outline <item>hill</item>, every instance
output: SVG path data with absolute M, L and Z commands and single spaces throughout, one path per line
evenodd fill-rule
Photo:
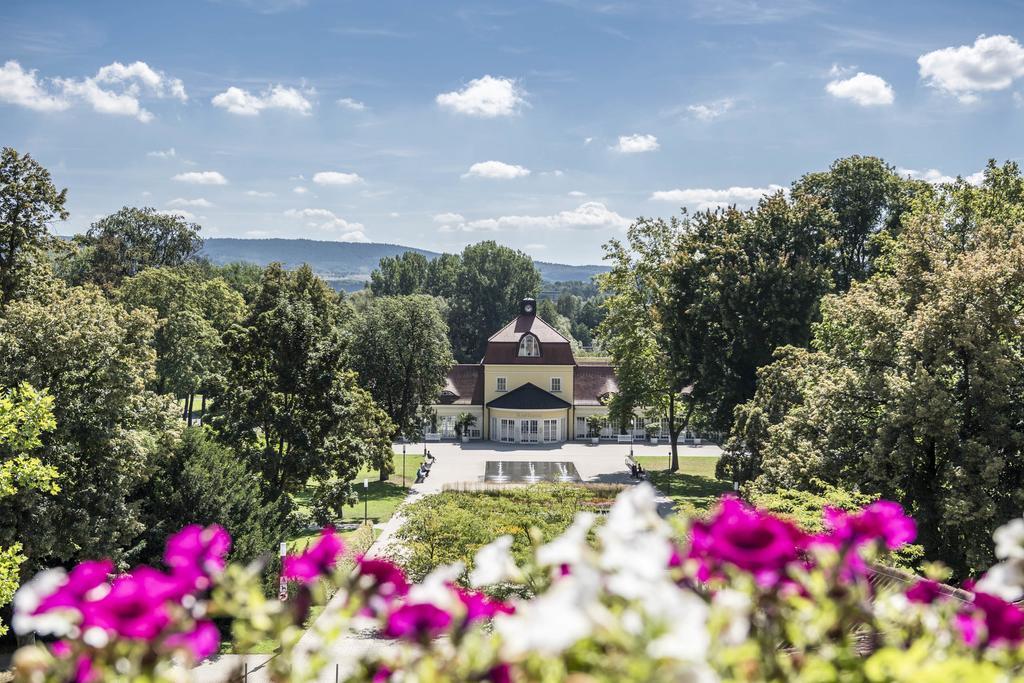
M 262 266 L 277 261 L 290 268 L 306 263 L 327 280 L 340 282 L 345 289 L 359 288 L 383 257 L 397 255 L 409 251 L 420 253 L 429 259 L 435 258 L 440 253 L 400 245 L 377 243 L 354 243 L 310 240 L 306 239 L 259 239 L 207 238 L 205 242 L 202 254 L 215 263 L 222 264 L 237 261 L 251 262 Z M 553 282 L 578 280 L 587 281 L 594 275 L 608 270 L 606 266 L 592 265 L 577 266 L 539 261 L 534 261 L 544 281 Z

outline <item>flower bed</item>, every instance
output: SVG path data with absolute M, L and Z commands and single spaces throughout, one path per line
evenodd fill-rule
M 1011 602 L 1024 595 L 1024 520 L 1017 520 L 996 532 L 996 555 L 1003 560 L 966 593 L 953 596 L 938 583 L 940 569 L 912 582 L 872 581 L 872 560 L 914 539 L 916 527 L 898 505 L 880 500 L 855 513 L 827 509 L 822 533 L 807 533 L 788 521 L 726 497 L 711 515 L 689 525 L 688 543 L 680 544 L 655 509 L 653 489 L 643 484 L 622 493 L 600 527 L 591 513 L 581 512 L 563 534 L 548 541 L 535 536 L 529 558 L 519 561 L 511 554 L 512 538 L 504 535 L 477 551 L 471 572 L 460 564 L 442 565 L 415 584 L 391 561 L 360 559 L 348 573 L 338 568 L 344 542 L 328 529 L 314 546 L 284 562 L 284 574 L 298 586 L 297 598 L 286 604 L 263 597 L 256 568 L 224 564 L 228 540 L 221 529 L 189 527 L 168 541 L 166 571 L 143 567 L 110 580 L 110 562 L 87 562 L 69 571 L 45 571 L 18 592 L 14 628 L 58 637 L 56 642 L 22 648 L 16 655 L 17 676 L 23 681 L 180 681 L 185 666 L 216 650 L 217 634 L 210 617 L 229 617 L 237 637 L 275 638 L 283 651 L 267 665 L 274 681 L 315 681 L 327 664 L 325 646 L 351 629 L 373 627 L 400 646 L 363 657 L 352 680 L 379 683 L 405 681 L 693 681 L 1011 681 L 1024 674 L 1024 613 Z M 311 651 L 296 647 L 308 608 L 328 586 L 346 596 L 314 623 Z M 480 591 L 499 585 L 529 586 L 530 599 L 497 600 Z

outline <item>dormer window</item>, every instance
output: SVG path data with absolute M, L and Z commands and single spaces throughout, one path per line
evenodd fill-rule
M 518 355 L 521 357 L 540 357 L 540 346 L 536 336 L 530 333 L 525 333 L 520 342 Z

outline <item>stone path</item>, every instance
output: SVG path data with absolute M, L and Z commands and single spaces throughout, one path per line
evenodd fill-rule
M 593 483 L 634 484 L 623 461 L 630 452 L 629 444 L 602 443 L 596 446 L 581 442 L 548 445 L 498 444 L 487 442 L 472 442 L 465 444 L 444 442 L 426 444 L 436 459 L 427 480 L 423 483 L 410 485 L 410 493 L 401 506 L 424 496 L 439 492 L 447 485 L 482 482 L 487 460 L 524 461 L 570 461 L 575 465 L 583 481 Z M 390 647 L 390 642 L 369 634 L 350 634 L 328 645 L 330 660 L 336 664 L 327 668 L 320 680 L 326 683 L 344 679 L 351 671 L 354 662 L 373 649 Z M 269 680 L 262 667 L 273 655 L 224 655 L 198 666 L 192 673 L 193 680 L 202 683 L 217 683 L 241 678 L 229 677 L 246 663 L 249 667 L 248 683 L 263 683 Z M 385 556 L 398 550 L 392 547 L 394 534 L 402 525 L 402 507 L 384 524 L 378 537 L 366 554 L 370 557 Z M 679 457 L 718 456 L 722 453 L 716 445 L 679 446 Z M 632 451 L 636 457 L 669 455 L 669 445 L 635 444 Z M 311 628 L 299 642 L 299 650 L 321 647 Z M 665 515 L 672 509 L 668 497 L 658 495 L 659 510 Z M 423 444 L 410 444 L 407 449 L 419 451 Z M 332 610 L 333 600 L 324 610 Z

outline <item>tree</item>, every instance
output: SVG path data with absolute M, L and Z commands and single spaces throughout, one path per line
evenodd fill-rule
M 0 311 L 12 300 L 21 286 L 32 259 L 32 254 L 42 249 L 48 241 L 48 225 L 55 220 L 65 220 L 68 216 L 65 206 L 67 189 L 57 191 L 53 184 L 49 172 L 28 154 L 22 155 L 10 147 L 4 147 L 0 153 Z
M 167 457 L 160 460 L 140 497 L 145 530 L 139 542 L 143 545 L 143 561 L 159 563 L 163 550 L 164 539 L 189 523 L 206 526 L 215 523 L 224 527 L 232 536 L 232 557 L 241 562 L 253 561 L 262 554 L 275 551 L 280 541 L 286 536 L 291 505 L 286 495 L 270 501 L 264 499 L 259 475 L 249 470 L 233 451 L 216 441 L 207 427 L 187 429 Z
M 480 359 L 485 349 L 488 337 L 517 314 L 519 304 L 522 298 L 535 295 L 539 291 L 541 283 L 540 275 L 529 256 L 523 253 L 489 240 L 465 247 L 461 257 L 461 265 L 455 291 L 450 301 L 451 308 L 449 321 L 453 350 L 459 362 L 474 362 Z
M 352 366 L 359 374 L 361 382 L 387 414 L 399 433 L 410 437 L 419 430 L 418 417 L 422 406 L 434 403 L 444 385 L 446 375 L 453 362 L 447 327 L 437 299 L 421 294 L 397 297 L 385 297 L 372 299 L 365 313 L 357 317 L 353 326 L 351 351 Z M 386 480 L 387 472 L 381 471 L 381 480 Z
M 424 255 L 413 251 L 407 251 L 393 257 L 383 257 L 380 261 L 378 267 L 371 274 L 370 288 L 375 296 L 397 296 L 423 293 L 428 270 L 428 260 Z
M 189 222 L 182 216 L 159 213 L 153 208 L 126 207 L 94 223 L 80 241 L 86 249 L 87 277 L 89 281 L 102 285 L 118 285 L 124 278 L 133 276 L 150 267 L 176 267 L 195 260 L 202 247 L 203 241 L 199 236 L 200 226 Z
M 55 427 L 52 409 L 52 398 L 45 391 L 39 392 L 24 382 L 16 388 L 4 391 L 0 403 L 0 500 L 12 496 L 22 490 L 33 490 L 38 493 L 52 495 L 59 493 L 58 471 L 30 453 L 41 446 L 41 435 Z M 11 545 L 0 548 L 0 608 L 10 602 L 20 583 L 20 566 L 25 560 L 20 542 L 16 541 Z M 7 626 L 0 620 L 0 637 L 7 633 Z
M 882 233 L 899 235 L 904 214 L 910 209 L 912 197 L 930 190 L 928 183 L 901 178 L 893 167 L 875 157 L 855 155 L 836 160 L 827 171 L 806 174 L 793 183 L 791 194 L 796 202 L 816 202 L 827 208 L 830 220 L 827 230 L 834 253 L 833 272 L 837 291 L 847 291 L 853 282 L 863 280 L 871 271 L 871 263 L 878 253 L 874 238 Z
M 764 383 L 743 413 L 759 416 L 754 428 L 740 422 L 734 440 L 747 444 L 758 487 L 812 490 L 818 480 L 837 486 L 858 486 L 862 491 L 901 501 L 915 517 L 927 557 L 945 561 L 963 577 L 991 564 L 992 555 L 985 538 L 1024 507 L 1024 361 L 1024 331 L 1019 313 L 1024 303 L 1024 182 L 1015 163 L 997 167 L 990 163 L 982 187 L 976 189 L 962 180 L 921 201 L 905 219 L 901 233 L 886 240 L 872 276 L 843 295 L 825 297 L 811 352 L 780 351 L 777 366 L 763 370 L 763 377 L 786 377 L 786 382 Z
M 673 344 L 659 311 L 667 307 L 668 283 L 668 264 L 676 252 L 681 236 L 681 223 L 673 218 L 669 222 L 639 218 L 627 231 L 628 245 L 614 239 L 605 245 L 605 259 L 612 263 L 611 271 L 598 277 L 599 287 L 608 297 L 602 302 L 607 315 L 598 328 L 598 334 L 615 367 L 619 390 L 609 403 L 609 416 L 614 424 L 620 425 L 630 420 L 635 408 L 646 407 L 667 420 L 670 434 L 672 472 L 679 468 L 677 443 L 679 436 L 689 423 L 696 403 L 692 387 L 696 375 L 689 366 L 677 364 L 679 357 L 672 354 Z
M 446 253 L 442 253 L 429 262 L 423 285 L 423 293 L 449 300 L 455 296 L 462 261 L 459 255 Z
M 61 473 L 61 492 L 54 496 L 24 490 L 0 501 L 0 546 L 21 540 L 30 568 L 65 564 L 79 559 L 109 556 L 125 564 L 131 560 L 131 542 L 142 530 L 136 495 L 155 458 L 169 448 L 178 430 L 170 400 L 156 395 L 145 388 L 153 376 L 155 355 L 150 347 L 155 324 L 151 311 L 129 311 L 110 301 L 95 287 L 64 288 L 51 299 L 40 301 L 20 300 L 10 303 L 0 323 L 0 386 L 17 386 L 23 382 L 47 388 L 52 398 L 56 428 L 43 435 L 38 459 Z
M 213 407 L 214 421 L 222 439 L 242 455 L 261 476 L 267 501 L 297 490 L 311 478 L 349 488 L 362 465 L 393 468 L 390 436 L 395 428 L 367 391 L 359 387 L 356 374 L 345 366 L 346 341 L 340 328 L 351 314 L 337 295 L 306 266 L 289 273 L 273 263 L 264 273 L 260 289 L 244 321 L 226 335 L 229 363 L 223 393 Z

